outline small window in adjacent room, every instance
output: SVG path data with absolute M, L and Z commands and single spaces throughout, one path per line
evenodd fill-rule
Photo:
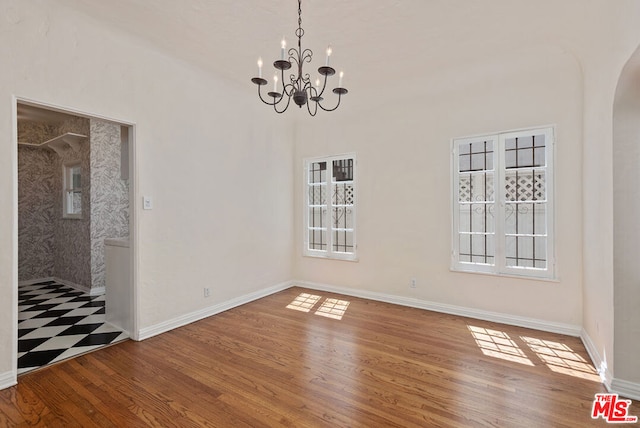
M 454 139 L 452 157 L 453 220 L 452 265 L 453 270 L 519 275 L 533 277 L 554 278 L 553 215 L 553 128 L 541 128 L 468 138 Z
M 63 193 L 63 218 L 82 218 L 82 208 L 81 167 L 79 163 L 75 163 L 64 165 L 63 178 L 63 184 L 64 188 Z
M 355 155 L 350 155 L 305 160 L 304 166 L 305 178 L 305 231 L 304 254 L 310 256 L 324 257 L 347 260 L 356 260 L 356 240 L 355 215 L 356 205 L 355 172 Z

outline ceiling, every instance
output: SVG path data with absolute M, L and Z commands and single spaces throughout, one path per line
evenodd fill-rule
M 591 6 L 605 3 L 575 0 L 389 0 L 305 0 L 301 6 L 304 31 L 303 46 L 310 48 L 316 53 L 310 71 L 324 64 L 324 53 L 328 43 L 333 46 L 332 66 L 345 72 L 344 85 L 353 93 L 371 93 L 410 90 L 436 76 L 526 51 L 526 47 L 553 46 L 576 52 L 590 45 L 597 36 L 598 12 Z M 256 60 L 260 55 L 265 63 L 265 70 L 270 69 L 269 64 L 279 56 L 279 42 L 283 34 L 293 45 L 297 26 L 297 1 L 291 0 L 57 0 L 60 4 L 133 35 L 167 53 L 244 86 L 254 88 L 249 79 L 257 74 Z M 272 73 L 265 71 L 265 78 Z

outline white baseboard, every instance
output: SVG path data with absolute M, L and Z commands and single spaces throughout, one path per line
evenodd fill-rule
M 636 400 L 640 400 L 640 383 L 635 383 L 620 379 L 614 378 L 611 383 L 610 392 L 615 393 L 623 397 L 630 399 Z
M 292 282 L 288 281 L 251 293 L 199 310 L 160 323 L 150 327 L 143 328 L 138 331 L 137 340 L 144 340 L 154 336 L 211 316 L 264 297 L 289 288 L 292 286 Z
M 106 290 L 104 286 L 101 287 L 94 287 L 89 291 L 89 295 L 92 296 L 104 295 Z
M 53 280 L 63 285 L 67 286 L 79 291 L 86 293 L 90 293 L 90 288 L 86 286 L 82 285 L 56 277 L 55 276 Z
M 10 372 L 0 373 L 0 390 L 8 388 L 13 386 L 17 384 L 17 373 L 14 371 L 8 371 Z
M 587 330 L 582 329 L 580 337 L 594 365 L 597 370 L 604 385 L 610 392 L 611 388 L 613 377 L 608 367 L 607 361 L 603 359 L 594 343 L 586 331 Z
M 428 301 L 413 298 L 355 289 L 305 281 L 291 281 L 292 285 L 328 292 L 332 292 L 357 297 L 421 309 L 466 317 L 516 326 L 562 334 L 576 337 L 580 336 L 581 330 L 580 326 L 554 322 L 476 309 Z

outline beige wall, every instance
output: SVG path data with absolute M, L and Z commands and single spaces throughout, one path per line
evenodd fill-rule
M 640 266 L 638 262 L 640 237 L 640 189 L 638 175 L 640 168 L 640 81 L 637 77 L 640 70 L 640 49 L 638 49 L 625 67 L 617 89 L 614 110 L 613 154 L 614 188 L 613 196 L 614 204 L 614 326 L 615 330 L 614 347 L 615 378 L 640 384 L 640 312 L 637 307 L 640 300 Z
M 448 72 L 436 89 L 406 93 L 381 108 L 361 110 L 349 109 L 349 98 L 344 101 L 349 113 L 324 121 L 308 121 L 300 124 L 296 137 L 296 177 L 302 177 L 302 158 L 313 156 L 355 152 L 358 160 L 358 200 L 357 205 L 358 263 L 351 263 L 302 257 L 302 247 L 297 246 L 295 272 L 298 279 L 365 290 L 570 325 L 580 325 L 582 320 L 581 185 L 582 80 L 580 66 L 572 56 L 551 47 L 529 51 L 511 52 L 503 58 L 493 58 L 480 69 L 472 68 Z M 451 230 L 450 158 L 452 138 L 542 125 L 555 125 L 556 139 L 556 230 L 558 282 L 539 281 L 450 272 Z M 297 243 L 302 242 L 302 210 L 297 210 Z M 301 179 L 296 181 L 296 206 L 302 206 Z M 409 289 L 410 278 L 417 278 L 417 289 Z
M 137 234 L 133 240 L 138 247 L 139 329 L 286 281 L 291 275 L 292 217 L 292 128 L 286 117 L 274 122 L 271 112 L 256 103 L 253 96 L 242 96 L 245 90 L 164 55 L 135 39 L 128 37 L 51 2 L 8 1 L 0 4 L 0 55 L 13 65 L 0 70 L 0 196 L 0 314 L 0 382 L 15 369 L 17 258 L 16 161 L 14 95 L 136 124 L 135 142 L 137 159 L 135 196 L 138 222 Z M 154 210 L 141 211 L 141 195 L 153 196 Z M 211 298 L 203 298 L 204 286 L 211 287 Z

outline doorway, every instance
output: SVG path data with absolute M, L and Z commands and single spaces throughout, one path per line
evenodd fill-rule
M 133 124 L 23 100 L 16 100 L 18 196 L 18 340 L 17 373 L 21 374 L 128 338 L 134 326 L 134 291 L 131 237 L 133 225 L 132 213 Z

